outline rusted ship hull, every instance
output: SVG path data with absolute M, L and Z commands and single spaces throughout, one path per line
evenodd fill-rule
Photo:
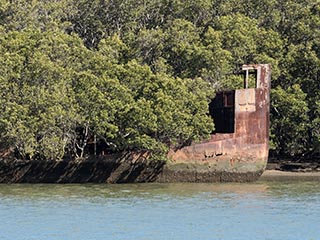
M 216 127 L 216 132 L 211 135 L 211 139 L 205 142 L 197 143 L 174 152 L 170 152 L 169 156 L 171 160 L 164 168 L 163 173 L 159 176 L 159 181 L 168 182 L 179 182 L 184 181 L 199 182 L 236 181 L 240 182 L 247 181 L 254 181 L 262 174 L 266 166 L 268 157 L 269 128 L 270 80 L 271 73 L 270 66 L 266 64 L 259 64 L 255 65 L 245 65 L 241 68 L 245 73 L 245 78 L 244 89 L 223 92 L 218 94 L 214 100 L 210 105 L 210 112 L 214 119 Z M 249 74 L 255 74 L 255 88 L 248 88 Z
M 170 151 L 168 155 L 170 161 L 149 161 L 149 153 L 145 152 L 125 153 L 103 156 L 98 156 L 80 161 L 71 160 L 57 161 L 22 161 L 14 159 L 0 159 L 0 183 L 85 183 L 89 182 L 102 183 L 167 182 L 245 182 L 257 180 L 265 169 L 268 157 L 269 125 L 269 102 L 270 80 L 270 65 L 261 64 L 257 65 L 246 65 L 242 67 L 245 73 L 245 85 L 244 89 L 223 92 L 219 93 L 209 106 L 211 114 L 215 123 L 215 131 L 209 140 L 199 143 L 194 143 L 177 151 Z M 255 88 L 248 88 L 249 74 L 256 74 L 256 83 Z

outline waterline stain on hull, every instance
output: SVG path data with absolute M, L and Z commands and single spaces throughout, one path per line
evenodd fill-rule
M 107 158 L 100 158 L 91 160 L 79 161 L 30 161 L 12 160 L 0 161 L 0 183 L 133 183 L 156 182 L 248 182 L 257 180 L 263 172 L 263 167 L 257 165 L 253 170 L 253 165 L 249 163 L 248 164 L 252 170 L 245 171 L 243 167 L 243 171 L 225 171 L 221 168 L 216 168 L 216 165 L 191 163 L 169 164 L 162 161 L 151 161 L 143 159 L 136 160 L 120 158 L 113 159 Z

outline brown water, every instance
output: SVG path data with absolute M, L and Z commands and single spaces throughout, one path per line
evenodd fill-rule
M 30 184 L 18 185 L 0 185 L 0 240 L 59 239 L 183 239 L 238 239 L 283 239 L 320 239 L 320 182 L 299 181 L 273 182 L 268 181 L 249 184 L 155 184 L 95 185 L 91 184 L 79 185 L 34 185 Z

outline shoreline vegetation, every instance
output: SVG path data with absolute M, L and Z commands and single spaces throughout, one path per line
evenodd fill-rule
M 241 64 L 267 63 L 272 66 L 270 124 L 270 145 L 273 157 L 286 156 L 293 159 L 312 159 L 320 154 L 320 4 L 318 0 L 271 1 L 237 0 L 229 1 L 207 0 L 194 1 L 168 0 L 126 1 L 90 0 L 56 0 L 14 1 L 0 0 L 0 158 L 4 161 L 8 159 L 20 159 L 24 161 L 62 161 L 104 156 L 121 152 L 148 152 L 154 161 L 166 161 L 168 149 L 178 149 L 209 137 L 214 130 L 214 122 L 208 112 L 208 105 L 218 91 L 242 88 L 242 76 L 238 75 Z

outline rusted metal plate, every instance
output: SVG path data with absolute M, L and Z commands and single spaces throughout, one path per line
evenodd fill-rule
M 236 102 L 235 107 L 235 111 L 238 112 L 255 112 L 256 110 L 256 102 L 255 89 L 244 89 L 240 90 L 236 90 L 235 93 L 235 100 Z

